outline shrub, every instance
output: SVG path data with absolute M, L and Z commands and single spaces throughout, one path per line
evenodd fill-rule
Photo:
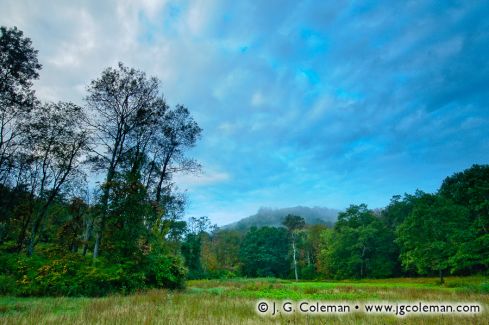
M 141 261 L 127 260 L 121 260 L 118 264 L 100 257 L 95 263 L 92 258 L 73 253 L 57 254 L 53 251 L 42 251 L 31 258 L 22 254 L 1 254 L 0 263 L 5 266 L 0 272 L 0 294 L 5 294 L 25 296 L 101 296 L 116 292 L 124 294 L 151 287 L 176 289 L 183 287 L 186 273 L 182 259 L 176 256 L 157 254 L 146 256 Z
M 182 258 L 176 256 L 159 254 L 149 255 L 149 259 L 147 275 L 148 284 L 159 288 L 163 287 L 173 289 L 184 288 L 184 282 L 187 271 L 184 265 Z

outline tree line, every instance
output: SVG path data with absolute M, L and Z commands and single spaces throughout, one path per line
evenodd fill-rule
M 433 194 L 417 191 L 413 194 L 395 195 L 384 209 L 371 210 L 365 204 L 353 205 L 338 214 L 338 220 L 332 228 L 322 225 L 306 225 L 300 216 L 289 215 L 283 219 L 283 227 L 253 227 L 247 231 L 199 227 L 182 245 L 193 247 L 184 251 L 191 276 L 201 278 L 244 276 L 251 277 L 276 277 L 298 279 L 378 278 L 435 275 L 443 282 L 446 274 L 487 274 L 489 263 L 489 165 L 474 165 L 468 169 L 446 178 L 437 192 Z
M 182 287 L 186 271 L 181 254 L 175 250 L 172 242 L 181 235 L 185 198 L 172 181 L 175 173 L 193 173 L 200 171 L 200 165 L 187 154 L 201 136 L 202 130 L 184 105 L 169 108 L 161 91 L 161 82 L 142 71 L 120 64 L 108 68 L 88 84 L 82 106 L 69 102 L 41 102 L 35 95 L 33 84 L 42 68 L 31 40 L 15 27 L 11 28 L 1 26 L 0 31 L 0 233 L 1 261 L 0 291 L 7 292 L 14 290 L 21 294 L 101 294 L 116 290 L 132 290 L 148 286 Z

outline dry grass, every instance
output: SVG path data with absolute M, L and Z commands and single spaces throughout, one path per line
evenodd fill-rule
M 416 280 L 411 282 L 404 280 L 332 282 L 303 282 L 297 283 L 272 279 L 190 281 L 186 290 L 178 292 L 163 290 L 155 290 L 128 296 L 114 296 L 102 298 L 24 298 L 0 297 L 0 323 L 7 324 L 176 324 L 346 324 L 489 324 L 489 295 L 479 288 L 484 288 L 488 278 L 454 278 L 448 281 L 448 286 L 438 286 L 435 279 Z M 487 312 L 477 316 L 446 315 L 442 316 L 411 316 L 400 318 L 388 315 L 369 315 L 362 313 L 355 313 L 339 316 L 316 316 L 296 314 L 276 316 L 260 316 L 255 311 L 256 303 L 259 298 L 278 301 L 284 299 L 300 300 L 304 299 L 332 301 L 346 301 L 363 303 L 367 301 L 431 301 L 480 302 Z

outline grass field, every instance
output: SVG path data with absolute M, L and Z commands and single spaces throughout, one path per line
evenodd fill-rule
M 274 279 L 205 280 L 189 281 L 185 290 L 180 291 L 154 290 L 127 296 L 113 296 L 101 298 L 48 298 L 34 298 L 0 297 L 0 323 L 7 324 L 399 324 L 489 324 L 489 279 L 482 277 L 448 277 L 444 286 L 439 285 L 436 278 L 374 280 L 329 282 L 296 282 Z M 367 302 L 391 302 L 406 301 L 411 303 L 420 301 L 429 302 L 480 303 L 486 311 L 476 316 L 445 315 L 429 316 L 412 315 L 401 318 L 391 315 L 374 315 L 361 312 L 354 312 L 343 315 L 308 315 L 297 313 L 274 315 L 259 315 L 256 311 L 257 301 L 264 298 L 269 302 L 280 302 L 286 300 L 299 301 L 303 300 L 331 302 L 342 302 L 361 305 Z

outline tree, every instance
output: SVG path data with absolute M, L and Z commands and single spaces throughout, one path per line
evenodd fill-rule
M 230 230 L 220 230 L 214 234 L 213 239 L 215 246 L 215 251 L 216 257 L 219 262 L 219 267 L 231 273 L 237 276 L 240 268 L 239 255 L 240 246 L 243 236 L 241 232 Z
M 302 229 L 305 225 L 305 221 L 302 217 L 288 214 L 285 218 L 282 224 L 288 229 L 292 239 L 293 258 L 294 272 L 295 276 L 295 280 L 298 281 L 297 263 L 296 254 L 296 242 L 297 232 Z
M 15 155 L 21 143 L 21 128 L 19 127 L 25 120 L 27 112 L 28 114 L 36 101 L 32 87 L 32 81 L 39 77 L 38 71 L 42 68 L 37 59 L 37 55 L 38 51 L 33 48 L 31 40 L 23 36 L 23 32 L 15 28 L 9 28 L 2 26 L 0 28 L 0 184 L 6 184 L 10 172 L 15 163 Z
M 288 257 L 289 238 L 287 230 L 283 228 L 267 227 L 258 228 L 252 227 L 245 235 L 241 244 L 240 251 L 240 258 L 242 265 L 243 275 L 253 277 L 287 277 L 290 266 L 290 261 Z
M 304 235 L 303 245 L 304 255 L 304 265 L 303 269 L 301 273 L 303 278 L 309 279 L 313 279 L 318 276 L 320 260 L 321 244 L 321 237 L 323 232 L 329 229 L 326 225 L 319 224 L 305 226 Z
M 103 71 L 101 77 L 93 81 L 88 88 L 87 104 L 94 114 L 89 123 L 97 135 L 91 159 L 92 165 L 97 171 L 103 171 L 105 175 L 100 197 L 100 215 L 98 219 L 93 258 L 98 256 L 103 235 L 106 230 L 106 225 L 116 178 L 127 173 L 134 175 L 145 188 L 147 199 L 151 202 L 153 213 L 144 217 L 144 223 L 148 229 L 157 229 L 162 237 L 166 236 L 182 213 L 185 198 L 176 192 L 172 179 L 173 173 L 197 171 L 200 166 L 192 159 L 186 157 L 185 151 L 194 146 L 202 131 L 193 119 L 188 109 L 180 105 L 173 109 L 168 107 L 159 91 L 159 80 L 153 77 L 148 78 L 144 72 L 126 67 L 120 62 L 118 68 L 109 68 Z
M 67 207 L 67 211 L 68 219 L 64 221 L 57 231 L 57 238 L 58 242 L 63 249 L 70 252 L 76 253 L 79 247 L 82 243 L 82 239 L 81 237 L 83 226 L 83 221 L 84 217 L 87 213 L 89 208 L 85 201 L 79 197 L 74 197 L 70 202 Z
M 98 258 L 101 243 L 107 220 L 110 195 L 113 187 L 113 182 L 125 156 L 141 143 L 135 140 L 141 133 L 145 134 L 148 126 L 154 119 L 154 112 L 167 107 L 158 99 L 159 83 L 156 78 L 147 78 L 144 72 L 129 68 L 120 63 L 117 68 L 108 68 L 103 71 L 101 77 L 92 81 L 87 90 L 89 94 L 86 98 L 87 105 L 91 110 L 91 118 L 88 122 L 95 134 L 95 144 L 92 150 L 92 162 L 95 170 L 103 170 L 105 174 L 105 180 L 102 186 L 101 201 L 101 214 L 98 222 L 93 257 Z M 136 154 L 135 159 L 140 157 Z M 133 136 L 132 143 L 130 137 Z
M 402 196 L 398 195 L 393 196 L 388 206 L 382 210 L 381 214 L 381 218 L 388 228 L 395 231 L 398 226 L 404 221 L 411 212 L 415 204 L 417 199 L 425 193 L 418 191 L 413 195 L 405 194 L 403 198 Z
M 410 214 L 398 228 L 397 233 L 397 242 L 399 243 L 401 251 L 400 258 L 404 267 L 415 266 L 419 274 L 427 274 L 431 272 L 438 272 L 440 279 L 440 283 L 444 282 L 443 275 L 450 265 L 450 260 L 456 253 L 457 247 L 463 240 L 463 230 L 467 229 L 468 225 L 468 213 L 467 209 L 439 196 L 430 194 L 424 194 L 417 201 L 415 206 Z
M 210 219 L 205 216 L 197 218 L 190 218 L 187 229 L 187 234 L 183 243 L 182 244 L 182 255 L 184 256 L 186 265 L 189 270 L 189 278 L 200 278 L 203 276 L 202 259 L 202 243 L 209 236 L 209 232 L 213 232 L 217 227 L 211 224 Z
M 323 262 L 324 268 L 329 270 L 331 276 L 338 278 L 344 278 L 385 277 L 390 276 L 394 267 L 394 262 L 395 258 L 393 246 L 394 237 L 382 222 L 364 203 L 360 205 L 352 205 L 345 211 L 340 213 L 336 224 L 329 240 L 325 242 L 326 245 L 324 255 L 328 258 Z
M 141 182 L 138 174 L 134 174 L 129 171 L 121 175 L 117 174 L 113 181 L 113 187 L 110 193 L 110 200 L 111 204 L 107 221 L 107 236 L 105 245 L 108 255 L 111 260 L 118 259 L 119 263 L 125 259 L 138 260 L 140 256 L 146 254 L 150 249 L 151 237 L 151 232 L 145 225 L 145 221 L 152 211 L 145 188 Z
M 199 139 L 202 130 L 193 119 L 187 108 L 181 105 L 177 105 L 174 109 L 166 108 L 163 114 L 158 114 L 154 121 L 153 129 L 160 132 L 152 132 L 148 140 L 147 152 L 145 156 L 145 163 L 142 167 L 144 182 L 148 191 L 151 195 L 154 204 L 153 217 L 147 222 L 152 226 L 156 224 L 166 226 L 173 224 L 178 217 L 178 212 L 181 211 L 184 203 L 183 197 L 176 193 L 175 187 L 172 181 L 173 175 L 177 173 L 192 173 L 200 171 L 200 165 L 194 160 L 186 156 L 186 151 L 195 146 L 196 141 Z M 166 227 L 161 227 L 163 236 L 172 229 Z
M 38 232 L 50 206 L 66 185 L 75 180 L 80 174 L 81 157 L 87 147 L 88 137 L 87 133 L 82 127 L 82 123 L 85 117 L 82 108 L 71 103 L 58 102 L 42 105 L 32 110 L 29 115 L 29 123 L 25 125 L 26 142 L 23 148 L 30 157 L 33 172 L 31 181 L 32 191 L 40 200 L 35 208 L 27 254 L 32 255 L 37 241 Z
M 148 187 L 154 177 L 156 178 L 155 191 L 155 201 L 160 202 L 162 198 L 162 191 L 166 181 L 171 180 L 171 174 L 179 172 L 192 172 L 200 170 L 200 165 L 195 161 L 185 156 L 185 150 L 194 147 L 201 134 L 202 130 L 193 119 L 188 109 L 182 105 L 178 105 L 173 109 L 167 109 L 165 113 L 156 120 L 156 126 L 161 129 L 161 132 L 153 133 L 149 151 L 149 161 L 146 174 Z
M 417 190 L 414 195 L 406 194 L 402 197 L 398 195 L 393 196 L 388 206 L 381 211 L 380 219 L 386 227 L 386 230 L 391 238 L 395 238 L 397 229 L 411 213 L 418 199 L 426 193 Z M 400 260 L 397 258 L 393 258 L 392 261 L 394 265 L 393 275 L 410 274 L 410 273 L 415 274 L 415 269 L 403 269 Z M 400 256 L 399 245 L 395 242 L 390 241 L 389 244 L 393 251 L 393 256 Z
M 334 268 L 331 268 L 332 264 L 331 262 L 332 260 L 333 234 L 333 229 L 327 228 L 320 232 L 319 251 L 317 264 L 317 268 L 320 273 L 326 276 L 333 276 L 335 272 Z
M 167 106 L 159 90 L 159 81 L 155 78 L 147 78 L 145 73 L 122 65 L 104 70 L 101 77 L 89 85 L 86 99 L 89 115 L 78 105 L 64 102 L 42 104 L 35 99 L 32 83 L 41 67 L 37 60 L 37 52 L 31 47 L 31 41 L 15 28 L 0 27 L 0 239 L 2 254 L 16 254 L 27 245 L 27 255 L 32 255 L 37 244 L 44 254 L 22 258 L 22 269 L 17 266 L 18 256 L 7 256 L 1 260 L 6 264 L 0 275 L 22 287 L 17 291 L 26 294 L 103 294 L 113 290 L 130 291 L 147 287 L 182 287 L 186 272 L 179 249 L 187 224 L 181 220 L 185 205 L 185 198 L 171 181 L 175 173 L 196 171 L 199 165 L 187 156 L 187 150 L 195 145 L 201 131 L 187 109 L 180 105 L 172 110 Z M 95 205 L 89 198 L 83 165 L 87 157 L 94 171 L 103 173 L 105 180 L 100 188 L 94 189 Z M 103 257 L 96 262 L 85 256 L 89 247 L 94 247 L 94 258 L 99 255 L 103 235 Z M 92 228 L 95 228 L 95 242 L 92 244 Z
M 440 188 L 439 194 L 449 200 L 468 209 L 470 225 L 465 229 L 466 239 L 458 245 L 457 253 L 452 258 L 453 270 L 478 271 L 488 270 L 489 264 L 489 165 L 473 165 L 472 167 L 463 171 L 446 178 Z
M 201 257 L 203 269 L 206 276 L 212 278 L 231 277 L 238 276 L 240 269 L 239 252 L 242 239 L 242 233 L 234 230 L 217 230 L 208 236 L 203 238 Z

